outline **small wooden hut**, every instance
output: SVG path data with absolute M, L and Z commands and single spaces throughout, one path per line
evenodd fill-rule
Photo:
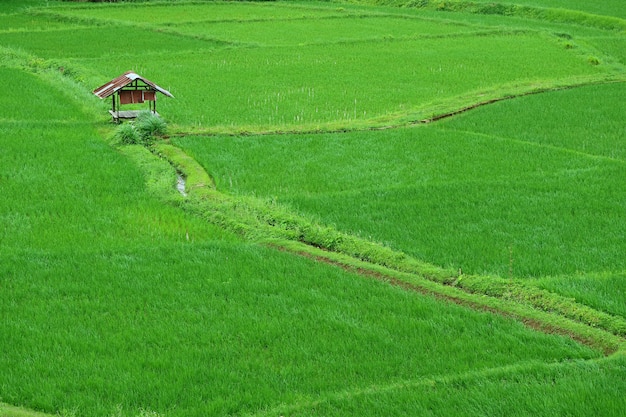
M 121 111 L 120 106 L 126 104 L 131 104 L 148 102 L 149 107 L 149 111 L 158 116 L 156 109 L 156 102 L 157 92 L 173 98 L 171 93 L 152 82 L 131 71 L 127 72 L 105 84 L 95 89 L 93 93 L 100 98 L 104 99 L 112 96 L 112 109 L 109 111 L 113 118 L 113 121 L 118 122 L 122 119 L 135 119 L 141 110 L 131 110 Z

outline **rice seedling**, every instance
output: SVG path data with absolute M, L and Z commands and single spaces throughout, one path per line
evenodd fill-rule
M 91 19 L 98 19 L 138 23 L 165 24 L 177 25 L 184 23 L 201 21 L 207 23 L 229 21 L 237 22 L 246 21 L 317 18 L 321 17 L 344 16 L 351 14 L 344 8 L 322 3 L 301 4 L 252 2 L 239 2 L 231 4 L 223 2 L 204 2 L 200 4 L 196 2 L 182 1 L 177 4 L 173 1 L 169 4 L 145 4 L 140 7 L 129 3 L 113 4 L 91 5 L 87 7 L 59 7 L 45 11 L 54 14 Z M 370 9 L 362 12 L 368 14 L 376 14 Z
M 567 150 L 577 154 L 620 161 L 626 161 L 626 149 L 620 145 L 626 138 L 623 122 L 624 107 L 621 102 L 626 89 L 623 83 L 598 86 L 590 86 L 573 90 L 553 92 L 549 95 L 527 97 L 500 103 L 487 111 L 483 110 L 466 114 L 442 123 L 442 127 L 449 129 L 470 131 L 495 137 L 512 138 L 550 148 Z M 516 117 L 509 117 L 512 112 Z
M 196 51 L 209 50 L 215 48 L 217 44 L 206 41 L 180 37 L 175 35 L 154 33 L 150 31 L 132 27 L 106 27 L 73 28 L 62 30 L 27 32 L 10 32 L 0 33 L 0 43 L 5 46 L 24 50 L 43 59 L 62 58 L 100 58 L 124 55 L 139 56 L 164 50 L 189 51 Z M 132 51 L 141 51 L 141 54 L 137 54 Z M 116 66 L 117 72 L 119 72 L 119 66 Z
M 448 372 L 452 369 L 477 369 L 533 359 L 543 361 L 594 357 L 598 354 L 567 339 L 535 333 L 510 320 L 439 302 L 356 277 L 337 268 L 242 242 L 169 208 L 156 204 L 144 191 L 143 179 L 127 160 L 107 146 L 80 123 L 47 129 L 25 119 L 23 126 L 3 121 L 1 179 L 3 194 L 0 215 L 6 233 L 0 237 L 2 299 L 2 368 L 11 370 L 0 375 L 3 401 L 51 412 L 73 410 L 78 415 L 109 416 L 116 413 L 135 416 L 147 408 L 166 415 L 240 414 L 299 400 L 329 395 L 340 389 Z M 485 337 L 484 326 L 495 329 Z M 24 76 L 24 84 L 37 79 Z M 458 362 L 443 358 L 455 355 Z
M 63 22 L 59 22 L 54 19 L 44 16 L 21 14 L 0 14 L 0 31 L 38 31 L 56 29 L 54 28 L 63 29 L 67 29 L 69 23 Z
M 470 273 L 494 273 L 507 276 L 513 256 L 513 275 L 522 276 L 556 275 L 581 271 L 623 270 L 623 207 L 626 201 L 617 184 L 625 174 L 620 144 L 622 133 L 620 99 L 622 86 L 599 86 L 524 98 L 495 105 L 434 127 L 423 127 L 404 130 L 327 135 L 293 136 L 183 138 L 174 140 L 203 164 L 214 177 L 219 188 L 237 193 L 271 196 L 302 212 L 319 217 L 326 223 L 389 245 L 444 267 L 459 267 Z M 592 113 L 583 103 L 594 103 Z
M 535 331 L 512 319 L 458 305 L 391 285 L 373 271 L 368 276 L 243 240 L 191 213 L 194 202 L 175 192 L 176 169 L 141 146 L 107 144 L 111 129 L 93 109 L 99 106 L 90 93 L 93 85 L 131 68 L 167 87 L 178 98 L 159 107 L 180 133 L 203 127 L 234 131 L 351 128 L 408 123 L 438 111 L 537 88 L 621 78 L 620 66 L 605 59 L 618 53 L 621 38 L 608 30 L 518 19 L 520 30 L 498 26 L 509 18 L 447 13 L 443 24 L 440 12 L 315 3 L 179 2 L 135 4 L 55 4 L 0 18 L 0 77 L 12 83 L 0 98 L 0 352 L 0 401 L 54 414 L 104 416 L 309 415 L 396 415 L 433 410 L 452 415 L 545 413 L 615 415 L 623 411 L 623 352 L 600 360 L 601 353 L 570 338 Z M 623 312 L 624 194 L 615 184 L 623 183 L 621 84 L 507 101 L 448 122 L 418 128 L 311 135 L 176 137 L 170 140 L 203 164 L 232 204 L 245 211 L 252 195 L 277 201 L 264 212 L 271 221 L 274 211 L 284 210 L 285 219 L 303 212 L 324 224 L 397 248 L 435 265 L 520 278 L 618 316 Z M 602 55 L 565 35 L 601 35 L 611 40 Z M 4 1 L 0 12 L 17 13 L 27 2 Z M 211 183 L 200 169 L 188 178 Z M 599 65 L 589 65 L 588 55 L 598 56 Z M 330 22 L 344 23 L 333 35 Z
M 541 288 L 567 296 L 579 301 L 596 309 L 605 311 L 618 316 L 626 317 L 626 309 L 623 301 L 626 288 L 625 272 L 605 272 L 587 273 L 581 272 L 581 273 L 563 276 L 552 276 L 539 278 L 531 281 L 531 282 Z
M 0 13 L 8 13 L 12 14 L 22 12 L 28 8 L 28 7 L 45 5 L 46 0 L 4 0 L 0 5 Z
M 194 244 L 154 243 L 150 246 L 102 251 L 83 250 L 70 253 L 32 253 L 24 268 L 24 254 L 9 255 L 3 263 L 4 286 L 11 294 L 10 304 L 5 298 L 2 307 L 6 318 L 2 365 L 13 370 L 0 376 L 4 400 L 51 411 L 66 407 L 91 415 L 109 415 L 117 403 L 127 411 L 143 407 L 169 415 L 240 414 L 305 398 L 323 397 L 348 387 L 356 389 L 385 381 L 391 382 L 523 362 L 527 360 L 553 361 L 568 358 L 593 358 L 595 354 L 570 340 L 532 332 L 515 322 L 428 299 L 351 276 L 341 270 L 258 247 L 207 242 Z
M 620 6 L 616 0 L 611 1 L 601 6 L 591 6 L 578 2 L 570 7 L 570 2 L 556 2 L 567 5 L 567 7 L 560 7 L 554 2 L 522 2 L 513 4 L 509 2 L 492 2 L 484 0 L 474 1 L 439 1 L 407 2 L 402 0 L 396 1 L 392 0 L 391 3 L 400 6 L 434 9 L 440 12 L 455 12 L 505 16 L 516 16 L 528 19 L 536 19 L 583 25 L 610 30 L 623 30 L 626 23 L 623 19 L 624 15 L 623 11 L 616 12 Z
M 613 37 L 599 36 L 597 37 L 591 37 L 586 39 L 586 42 L 593 45 L 598 50 L 616 60 L 623 65 L 626 65 L 626 37 L 623 36 L 619 37 Z
M 177 33 L 204 36 L 225 41 L 236 41 L 244 43 L 278 46 L 293 46 L 309 44 L 332 43 L 340 43 L 378 39 L 384 39 L 443 36 L 456 33 L 465 33 L 479 30 L 478 28 L 461 25 L 450 25 L 403 16 L 369 16 L 356 19 L 352 16 L 348 15 L 341 18 L 334 17 L 330 18 L 296 19 L 277 22 L 273 21 L 219 22 L 208 25 L 204 22 L 178 25 L 171 29 Z
M 148 73 L 159 73 L 169 83 L 176 81 L 172 90 L 178 100 L 164 102 L 162 108 L 173 124 L 209 126 L 215 129 L 285 130 L 292 126 L 313 130 L 323 128 L 338 128 L 371 124 L 386 125 L 430 116 L 436 106 L 458 106 L 489 94 L 497 86 L 514 90 L 526 90 L 568 79 L 603 78 L 606 74 L 601 66 L 593 66 L 550 40 L 533 35 L 518 34 L 481 37 L 429 39 L 323 45 L 287 48 L 249 49 L 243 54 L 235 49 L 193 54 L 152 56 L 149 61 L 132 57 L 121 57 L 114 63 L 109 60 L 78 61 L 81 65 L 100 68 L 103 72 L 114 73 L 115 68 L 135 68 L 140 66 Z M 435 53 L 442 48 L 450 53 L 443 55 Z
M 612 16 L 622 18 L 626 18 L 626 13 L 621 6 L 619 0 L 612 0 L 599 3 L 593 2 L 593 3 L 581 0 L 576 0 L 572 1 L 568 0 L 517 0 L 515 4 L 534 7 L 553 8 L 558 8 L 564 10 L 577 10 L 600 15 Z M 474 0 L 474 3 L 493 3 L 486 0 Z M 500 2 L 505 5 L 510 2 Z
M 606 416 L 618 417 L 626 404 L 619 391 L 624 389 L 622 376 L 625 370 L 624 357 L 592 363 L 576 363 L 549 365 L 530 363 L 524 365 L 440 378 L 429 378 L 381 386 L 374 386 L 356 391 L 345 391 L 331 399 L 318 401 L 304 401 L 294 404 L 288 404 L 254 415 L 258 417 L 276 415 L 310 416 L 314 415 L 341 416 L 352 414 L 375 413 L 401 415 L 465 416 L 486 415 L 527 415 L 522 410 L 533 410 L 533 415 L 546 416 L 557 414 L 583 417 L 600 413 Z M 591 381 L 600 388 L 597 394 L 608 407 L 599 411 L 590 395 L 589 385 Z
M 77 122 L 81 120 L 82 113 L 78 104 L 66 101 L 61 92 L 52 90 L 46 87 L 44 82 L 31 75 L 19 70 L 0 66 L 0 75 L 2 79 L 9 80 L 15 87 L 7 90 L 4 94 L 0 95 L 0 107 L 3 111 L 0 115 L 0 120 L 19 122 L 25 120 L 43 124 L 47 122 L 53 123 L 57 121 L 72 121 Z M 66 102 L 59 107 L 58 102 Z M 36 114 L 36 119 L 32 117 Z

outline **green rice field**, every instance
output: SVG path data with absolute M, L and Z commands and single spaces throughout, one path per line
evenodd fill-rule
M 5 83 L 0 110 L 0 417 L 375 416 L 621 416 L 626 405 L 626 260 L 626 67 L 626 21 L 621 1 L 359 1 L 117 1 L 6 0 L 0 3 L 0 77 Z M 91 91 L 130 69 L 170 91 L 175 98 L 159 96 L 157 107 L 167 132 L 132 145 L 122 134 L 141 126 L 141 120 L 115 125 L 110 118 L 111 99 L 99 100 Z

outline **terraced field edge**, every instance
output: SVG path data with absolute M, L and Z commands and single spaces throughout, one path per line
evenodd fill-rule
M 565 334 L 608 355 L 623 349 L 626 332 L 626 320 L 597 310 L 560 295 L 528 285 L 520 281 L 493 276 L 465 275 L 460 271 L 441 268 L 421 261 L 377 243 L 341 232 L 290 212 L 276 203 L 255 198 L 230 196 L 216 190 L 210 177 L 199 164 L 180 149 L 165 142 L 155 144 L 152 154 L 146 150 L 138 152 L 137 147 L 125 147 L 127 152 L 136 153 L 135 158 L 147 159 L 161 157 L 186 177 L 187 198 L 176 194 L 174 187 L 159 183 L 163 188 L 158 191 L 163 198 L 200 217 L 252 240 L 328 263 L 414 291 L 430 294 L 456 303 L 513 317 L 536 329 L 549 333 Z

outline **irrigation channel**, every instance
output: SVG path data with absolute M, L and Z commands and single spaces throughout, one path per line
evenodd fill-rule
M 186 180 L 185 179 L 181 173 L 177 173 L 177 182 L 176 187 L 179 192 L 183 197 L 187 197 L 187 193 L 185 189 L 186 184 Z

